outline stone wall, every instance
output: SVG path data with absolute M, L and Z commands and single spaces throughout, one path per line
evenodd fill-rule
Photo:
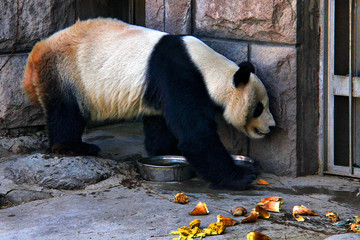
M 261 140 L 250 140 L 220 119 L 219 130 L 220 136 L 227 147 L 233 154 L 245 154 L 257 160 L 265 172 L 273 172 L 280 175 L 295 175 L 297 171 L 297 29 L 297 0 L 289 0 L 262 1 L 256 0 L 186 0 L 180 1 L 146 0 L 146 26 L 175 34 L 191 34 L 198 37 L 215 50 L 237 63 L 247 60 L 252 62 L 255 66 L 257 75 L 262 79 L 268 91 L 270 99 L 270 107 L 275 119 L 277 126 L 272 134 Z
M 21 88 L 24 67 L 26 62 L 28 53 L 37 41 L 50 35 L 55 32 L 68 26 L 75 22 L 75 15 L 74 0 L 66 0 L 62 1 L 52 0 L 45 1 L 37 0 L 29 1 L 19 0 L 15 1 L 11 0 L 0 1 L 0 68 L 0 131 L 6 133 L 6 130 L 34 126 L 45 125 L 44 117 L 40 107 L 35 107 L 26 99 Z

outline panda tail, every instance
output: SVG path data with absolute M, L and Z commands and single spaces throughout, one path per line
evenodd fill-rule
M 41 89 L 42 89 L 43 80 L 41 79 L 40 75 L 42 63 L 44 62 L 44 56 L 50 49 L 47 43 L 42 41 L 35 45 L 28 58 L 28 60 L 24 71 L 24 75 L 22 87 L 27 95 L 28 99 L 36 104 L 40 104 L 40 99 L 43 94 Z

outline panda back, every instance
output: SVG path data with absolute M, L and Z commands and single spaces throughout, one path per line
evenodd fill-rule
M 68 44 L 65 38 L 70 38 L 73 51 L 76 50 L 76 57 L 69 58 L 65 57 L 61 66 L 75 64 L 76 74 L 69 73 L 74 76 L 72 81 L 78 83 L 77 87 L 84 102 L 88 109 L 93 120 L 128 118 L 144 113 L 152 112 L 153 110 L 145 106 L 142 102 L 146 80 L 145 82 L 148 59 L 154 47 L 159 40 L 165 33 L 137 26 L 130 25 L 118 20 L 100 18 L 78 23 L 53 37 L 54 42 L 61 45 Z

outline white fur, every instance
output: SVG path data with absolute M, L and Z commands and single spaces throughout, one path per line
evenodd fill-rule
M 228 59 L 222 55 L 216 52 L 200 40 L 194 37 L 190 36 L 186 36 L 184 39 L 187 49 L 190 55 L 192 60 L 199 69 L 203 76 L 205 81 L 206 86 L 212 99 L 218 104 L 225 107 L 228 102 L 227 98 L 227 94 L 232 91 L 234 87 L 232 82 L 233 76 L 239 68 L 236 64 Z
M 127 118 L 137 116 L 141 114 L 157 113 L 152 109 L 148 108 L 144 105 L 142 100 L 145 89 L 145 80 L 148 60 L 154 47 L 159 40 L 165 33 L 141 27 L 126 24 L 126 28 L 124 31 L 120 31 L 106 27 L 97 29 L 97 32 L 89 32 L 86 40 L 79 44 L 77 61 L 80 71 L 81 82 L 83 83 L 85 94 L 89 100 L 88 104 L 91 111 L 92 119 L 101 120 L 106 119 Z M 125 24 L 117 21 L 113 24 Z

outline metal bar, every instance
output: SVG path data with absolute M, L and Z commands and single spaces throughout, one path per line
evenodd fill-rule
M 353 4 L 353 0 L 349 0 L 349 162 L 350 174 L 353 174 L 353 154 L 353 142 L 352 144 L 353 138 L 353 130 L 352 132 L 353 116 L 352 112 L 353 106 L 352 108 L 353 102 L 352 95 L 353 89 L 353 85 L 352 80 L 353 82 L 352 73 L 352 24 L 353 20 L 352 22 L 353 15 L 352 10 Z
M 330 0 L 328 7 L 329 16 L 328 29 L 328 47 L 329 45 L 328 52 L 328 83 L 327 81 L 328 87 L 328 98 L 327 109 L 328 113 L 327 122 L 327 155 L 328 159 L 327 166 L 327 170 L 333 169 L 335 165 L 334 162 L 334 73 L 335 59 L 334 55 L 335 47 L 335 0 Z

